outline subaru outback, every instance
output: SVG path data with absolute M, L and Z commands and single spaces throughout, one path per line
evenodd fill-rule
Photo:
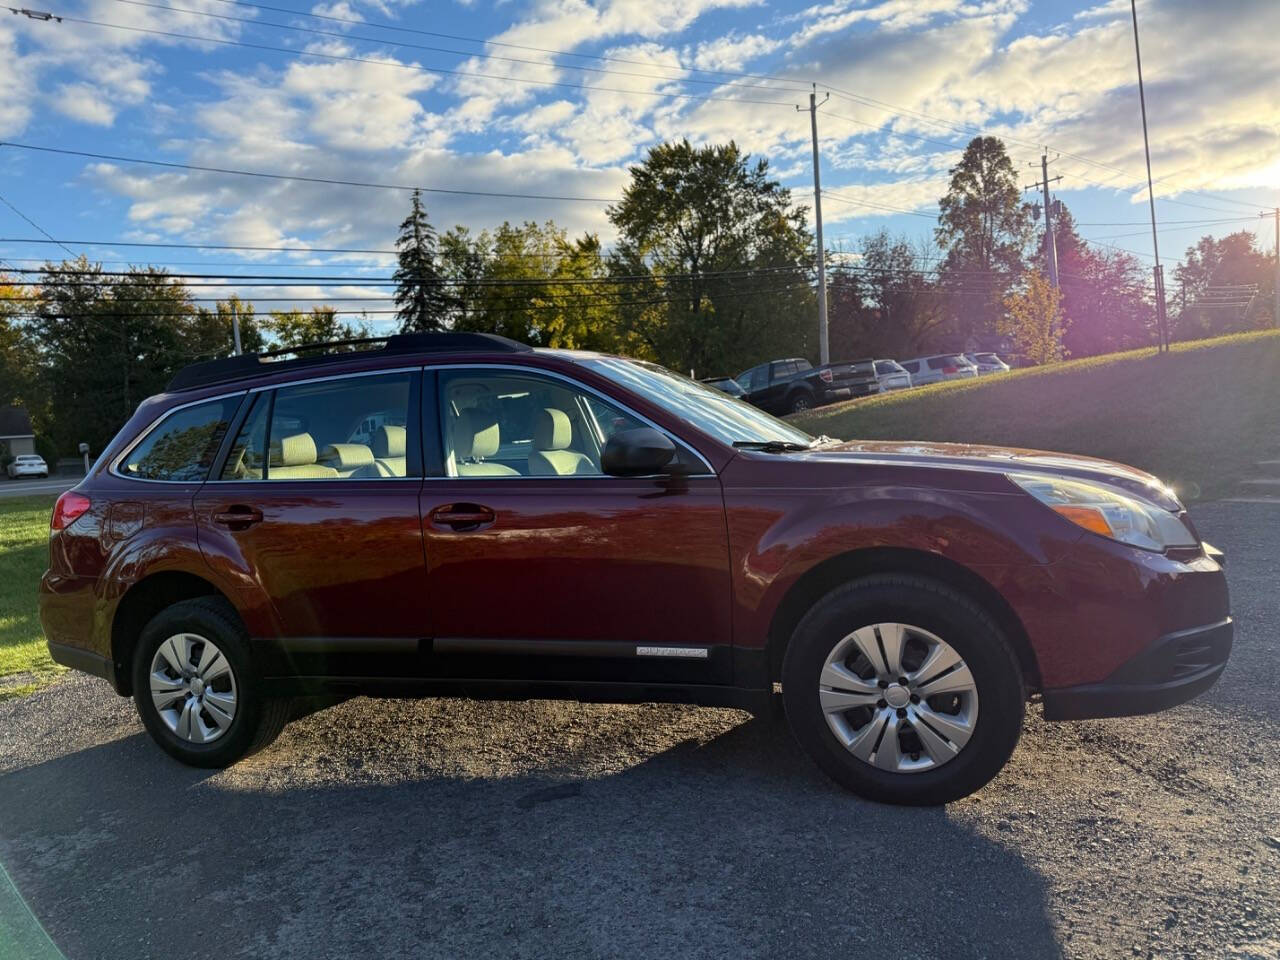
M 1221 554 L 1202 542 L 1175 493 L 1147 473 L 1098 459 L 1002 448 L 930 443 L 842 442 L 807 434 L 723 393 L 649 363 L 587 352 L 535 349 L 490 335 L 450 333 L 395 336 L 355 351 L 230 357 L 184 368 L 162 394 L 144 401 L 84 479 L 55 505 L 39 605 L 53 659 L 98 676 L 135 702 L 143 724 L 162 749 L 189 765 L 221 767 L 267 745 L 288 721 L 293 698 L 372 695 L 684 702 L 770 712 L 780 700 L 795 738 L 827 775 L 866 798 L 917 805 L 951 801 L 982 787 L 1010 758 L 1033 698 L 1050 720 L 1141 714 L 1178 704 L 1213 685 L 1226 664 L 1233 634 Z

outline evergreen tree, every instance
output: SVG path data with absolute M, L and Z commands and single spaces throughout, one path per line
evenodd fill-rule
M 946 252 L 940 271 L 942 282 L 953 298 L 952 314 L 958 334 L 991 332 L 1003 314 L 1003 304 L 1014 283 L 1022 273 L 1024 252 L 1032 232 L 1029 205 L 1022 202 L 1016 174 L 1002 141 L 993 137 L 975 137 L 968 145 L 960 161 L 952 168 L 948 193 L 938 202 L 941 212 L 935 234 L 937 242 Z
M 414 190 L 411 201 L 411 212 L 401 224 L 396 244 L 399 264 L 392 278 L 397 285 L 395 296 L 401 332 L 424 332 L 443 329 L 452 306 L 451 299 L 446 292 L 436 261 L 436 234 L 429 221 L 418 190 Z

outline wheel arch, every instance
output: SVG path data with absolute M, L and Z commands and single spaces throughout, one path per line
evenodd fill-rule
M 144 627 L 157 613 L 178 602 L 204 596 L 227 597 L 213 583 L 197 575 L 182 571 L 162 571 L 150 575 L 133 584 L 118 602 L 112 619 L 111 638 L 111 652 L 114 674 L 114 686 L 121 695 L 132 695 L 132 677 L 131 662 L 134 648 Z
M 971 569 L 935 553 L 904 548 L 868 548 L 851 551 L 831 557 L 807 571 L 790 587 L 774 613 L 767 640 L 769 681 L 780 681 L 783 655 L 793 633 L 806 612 L 822 597 L 836 587 L 860 578 L 880 574 L 913 574 L 934 579 L 962 592 L 985 609 L 1001 628 L 1013 647 L 1029 691 L 1038 691 L 1041 687 L 1038 660 L 1021 620 L 996 588 Z

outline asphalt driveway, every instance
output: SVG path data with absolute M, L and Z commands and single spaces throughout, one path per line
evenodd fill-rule
M 939 957 L 1280 957 L 1280 607 L 1280 506 L 1208 503 L 1195 511 L 1203 534 L 1227 551 L 1238 628 L 1236 652 L 1220 684 L 1198 701 L 1153 717 L 1052 725 L 1032 716 L 1009 768 L 979 794 L 941 810 L 898 809 L 863 802 L 834 787 L 800 754 L 783 727 L 730 711 L 678 707 L 356 700 L 296 721 L 269 751 L 216 774 L 178 766 L 150 744 L 130 708 L 98 681 L 73 676 L 27 699 L 0 703 L 0 858 L 37 921 L 68 958 L 213 957 Z M 10 952 L 47 950 L 11 895 L 8 918 L 0 905 L 0 957 Z

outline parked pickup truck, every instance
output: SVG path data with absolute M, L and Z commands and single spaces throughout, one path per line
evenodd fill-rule
M 815 368 L 804 358 L 792 358 L 771 361 L 749 369 L 734 378 L 745 392 L 744 399 L 767 412 L 777 415 L 798 412 L 838 401 L 877 393 L 880 389 L 872 360 L 834 363 Z

